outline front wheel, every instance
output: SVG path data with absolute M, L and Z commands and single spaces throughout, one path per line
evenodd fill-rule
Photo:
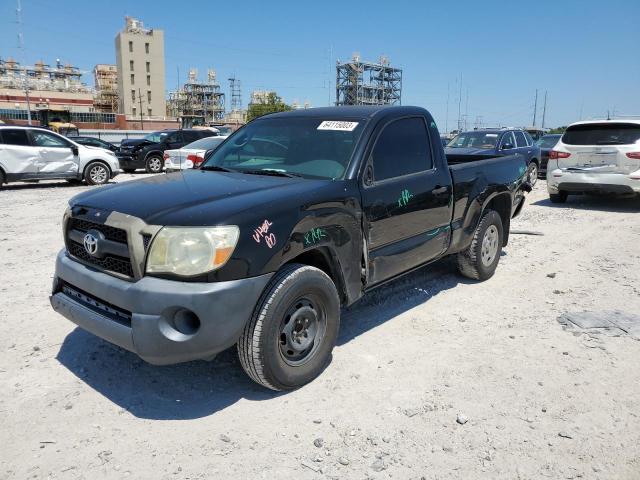
M 500 216 L 495 210 L 486 210 L 475 231 L 471 244 L 467 250 L 457 254 L 458 268 L 461 274 L 469 278 L 477 280 L 486 280 L 493 276 L 497 267 L 501 254 L 504 234 L 502 221 Z
M 331 353 L 336 341 L 339 328 L 340 302 L 335 285 L 329 276 L 315 267 L 290 263 L 277 272 L 258 302 L 252 316 L 236 344 L 241 364 L 246 373 L 257 383 L 276 391 L 296 389 L 315 379 L 330 361 Z
M 162 157 L 156 155 L 152 155 L 147 158 L 146 163 L 146 171 L 149 173 L 158 173 L 162 172 L 163 166 L 163 161 Z
M 100 162 L 92 162 L 86 167 L 84 177 L 85 180 L 88 185 L 102 185 L 107 183 L 110 177 L 110 172 L 108 167 L 104 164 Z

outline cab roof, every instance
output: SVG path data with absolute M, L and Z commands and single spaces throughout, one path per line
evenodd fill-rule
M 260 118 L 287 118 L 291 117 L 300 118 L 321 118 L 327 120 L 334 120 L 354 118 L 372 118 L 376 116 L 383 116 L 390 115 L 399 116 L 415 114 L 424 114 L 428 113 L 424 108 L 412 106 L 365 106 L 356 105 L 352 106 L 320 107 L 295 110 L 270 114 Z

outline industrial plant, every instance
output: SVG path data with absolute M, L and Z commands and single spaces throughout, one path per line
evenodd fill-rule
M 360 55 L 355 53 L 350 62 L 344 63 L 337 62 L 336 69 L 336 105 L 401 105 L 402 69 L 391 67 L 388 58 L 384 56 L 380 58 L 378 63 L 367 62 L 360 59 Z

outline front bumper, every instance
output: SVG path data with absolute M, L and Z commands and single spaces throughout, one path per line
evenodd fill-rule
M 615 173 L 601 173 L 576 170 L 558 169 L 547 170 L 547 185 L 549 193 L 556 194 L 560 191 L 565 191 L 571 193 L 581 193 L 594 192 L 624 194 L 631 194 L 635 193 L 640 194 L 640 176 L 635 172 L 631 174 Z
M 137 168 L 141 168 L 144 166 L 144 162 L 139 160 L 137 154 L 133 153 L 116 152 L 116 156 L 121 168 L 126 169 Z
M 253 309 L 272 274 L 226 282 L 203 283 L 183 282 L 147 277 L 131 282 L 117 278 L 74 261 L 62 250 L 57 256 L 52 295 L 50 299 L 53 309 L 82 328 L 108 341 L 137 354 L 147 362 L 158 365 L 172 364 L 199 359 L 207 359 L 235 344 L 252 313 Z M 192 312 L 198 319 L 198 328 L 186 332 L 176 324 L 176 313 L 185 311 Z M 76 291 L 79 295 L 69 294 L 69 290 Z

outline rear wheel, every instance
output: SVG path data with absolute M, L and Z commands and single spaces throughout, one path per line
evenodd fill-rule
M 103 163 L 95 161 L 90 163 L 85 169 L 84 178 L 88 185 L 102 185 L 107 183 L 110 177 L 110 171 L 108 167 Z
M 162 172 L 163 166 L 163 160 L 161 156 L 155 155 L 150 155 L 146 161 L 146 171 L 149 173 L 158 173 Z
M 568 193 L 565 191 L 559 191 L 558 194 L 549 194 L 550 200 L 553 203 L 564 203 L 567 201 L 568 197 Z
M 244 370 L 256 382 L 275 391 L 295 389 L 315 379 L 329 362 L 339 329 L 340 302 L 334 282 L 325 273 L 314 267 L 292 263 L 284 267 L 276 274 L 261 297 L 237 344 L 238 354 Z
M 527 175 L 528 173 L 528 180 L 532 187 L 537 183 L 538 177 L 538 167 L 537 162 L 533 161 L 529 164 Z
M 471 244 L 467 250 L 457 255 L 458 264 L 458 268 L 461 274 L 469 278 L 477 280 L 486 280 L 493 276 L 497 267 L 501 254 L 504 234 L 503 229 L 502 220 L 499 214 L 493 210 L 486 210 L 475 231 Z

